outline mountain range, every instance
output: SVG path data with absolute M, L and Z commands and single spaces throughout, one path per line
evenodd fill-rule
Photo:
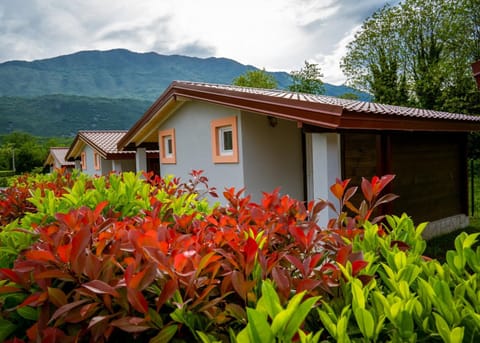
M 174 80 L 183 80 L 214 83 L 231 84 L 234 79 L 248 71 L 259 69 L 251 65 L 244 65 L 233 60 L 225 58 L 200 58 L 177 55 L 163 55 L 155 53 L 137 53 L 122 49 L 105 51 L 81 51 L 73 54 L 35 61 L 9 61 L 0 64 L 0 134 L 15 131 L 22 131 L 39 136 L 71 136 L 81 129 L 128 129 L 166 88 Z M 370 96 L 348 87 L 325 84 L 325 95 L 339 96 L 346 93 L 355 93 L 363 100 L 368 100 Z M 285 72 L 268 72 L 277 79 L 279 89 L 287 89 L 291 82 L 290 75 Z

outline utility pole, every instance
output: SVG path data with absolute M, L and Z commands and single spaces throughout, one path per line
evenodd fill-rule
M 13 147 L 12 150 L 12 169 L 14 173 L 16 172 L 15 161 L 15 151 Z

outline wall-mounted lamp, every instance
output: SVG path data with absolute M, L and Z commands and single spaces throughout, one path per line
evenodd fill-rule
M 273 128 L 277 126 L 278 124 L 278 120 L 277 118 L 272 116 L 268 116 L 267 118 L 268 118 L 269 125 Z

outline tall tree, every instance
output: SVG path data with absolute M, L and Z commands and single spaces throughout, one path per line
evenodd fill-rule
M 233 80 L 233 84 L 238 86 L 249 87 L 262 88 L 269 89 L 273 89 L 277 88 L 278 84 L 276 80 L 273 75 L 269 74 L 263 69 L 261 70 L 249 70 L 244 74 L 239 76 Z
M 341 67 L 347 78 L 349 84 L 372 94 L 375 100 L 395 104 L 413 105 L 418 107 L 465 112 L 476 112 L 474 81 L 471 75 L 470 64 L 480 52 L 480 31 L 479 16 L 480 0 L 406 0 L 395 6 L 386 6 L 380 9 L 364 22 L 361 28 L 347 48 L 347 54 L 341 59 Z
M 305 61 L 304 67 L 297 71 L 292 71 L 290 75 L 292 79 L 292 83 L 289 87 L 290 91 L 306 93 L 313 94 L 323 94 L 325 90 L 324 85 L 321 79 L 323 75 L 320 68 L 318 64 L 312 63 Z

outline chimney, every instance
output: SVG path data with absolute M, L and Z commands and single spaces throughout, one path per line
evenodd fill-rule
M 477 62 L 472 63 L 472 65 L 473 75 L 476 80 L 477 86 L 480 90 L 480 60 L 475 61 Z

